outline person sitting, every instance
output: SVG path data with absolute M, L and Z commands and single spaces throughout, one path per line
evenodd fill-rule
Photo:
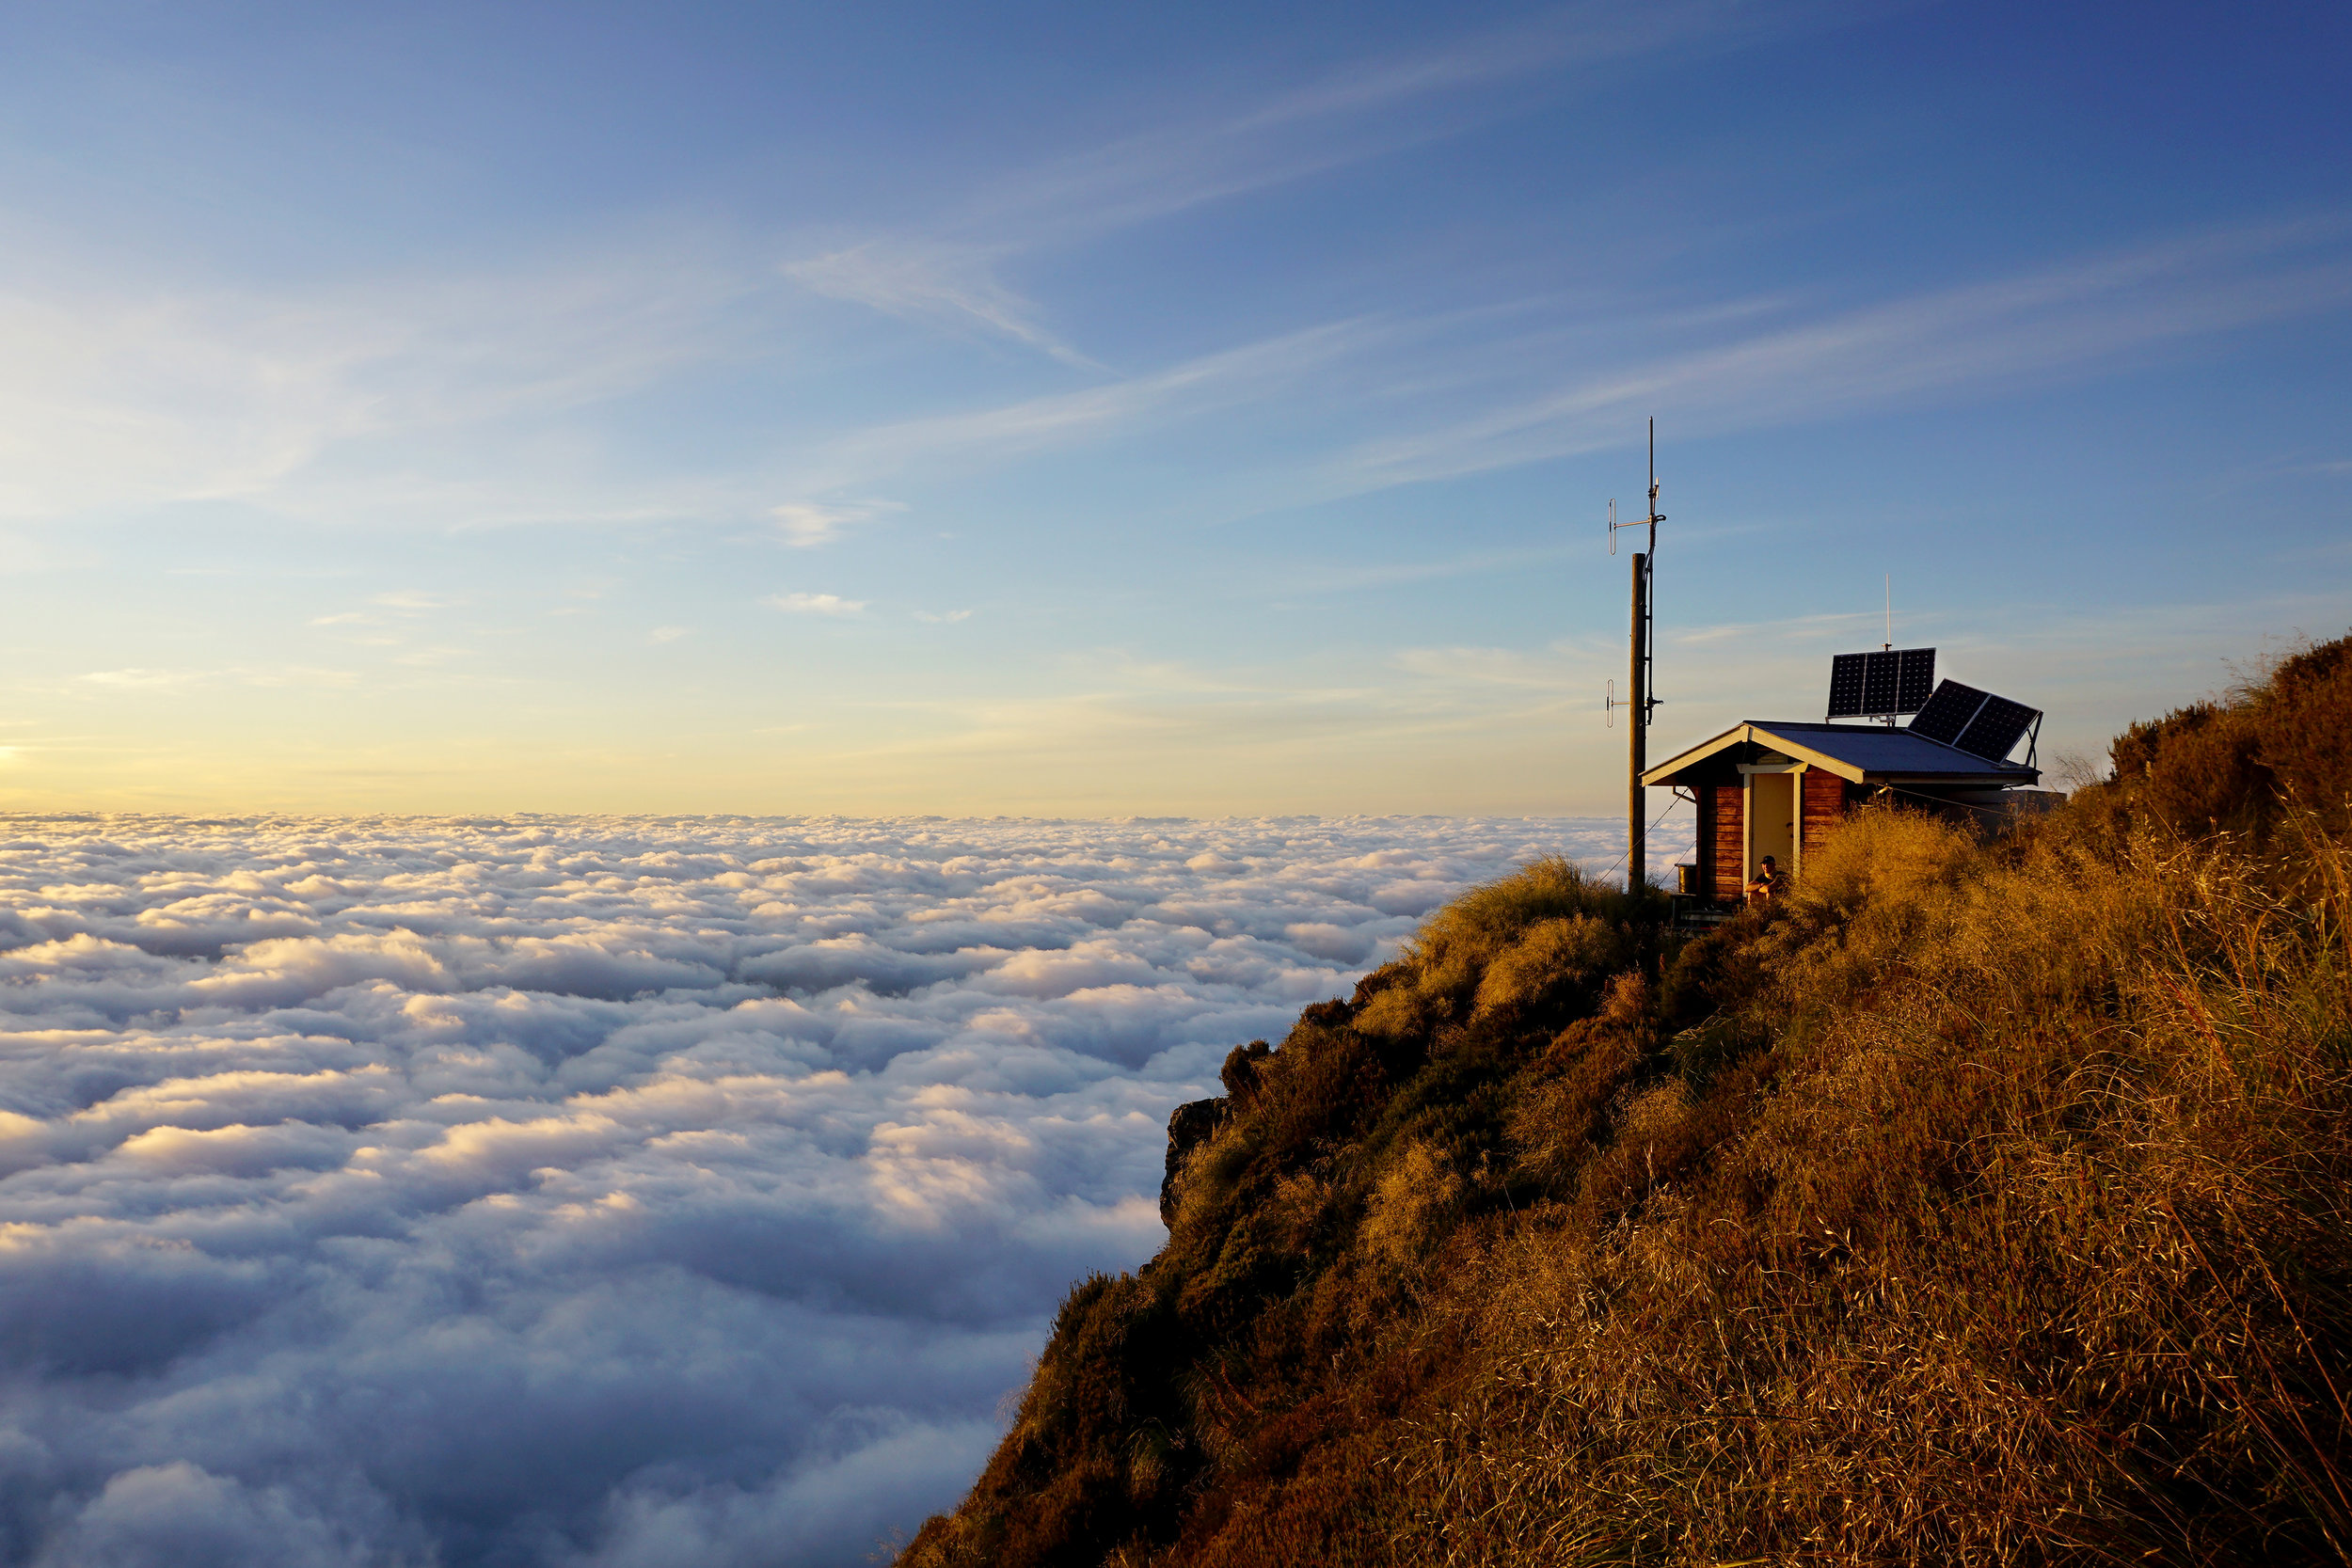
M 1762 858 L 1756 878 L 1748 883 L 1745 891 L 1750 901 L 1769 903 L 1785 889 L 1787 879 L 1778 867 L 1775 857 L 1768 854 Z

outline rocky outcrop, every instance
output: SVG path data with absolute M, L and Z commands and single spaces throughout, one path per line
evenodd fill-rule
M 1165 1173 L 1160 1194 L 1160 1212 L 1164 1223 L 1172 1225 L 1175 1212 L 1175 1184 L 1179 1173 L 1194 1149 L 1213 1137 L 1231 1114 L 1232 1103 L 1228 1098 L 1214 1097 L 1179 1105 L 1169 1118 Z

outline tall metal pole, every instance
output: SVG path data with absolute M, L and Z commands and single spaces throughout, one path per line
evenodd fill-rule
M 1627 859 L 1628 891 L 1639 890 L 1646 877 L 1645 836 L 1645 793 L 1642 779 L 1645 767 L 1645 735 L 1647 717 L 1647 694 L 1645 689 L 1648 554 L 1634 553 L 1631 570 L 1631 626 L 1629 669 L 1629 846 Z
M 1630 633 L 1629 637 L 1629 839 L 1626 862 L 1629 892 L 1646 883 L 1645 840 L 1645 792 L 1641 779 L 1645 768 L 1645 734 L 1658 702 L 1652 689 L 1652 569 L 1657 545 L 1657 527 L 1665 517 L 1658 509 L 1660 490 L 1655 465 L 1655 420 L 1649 421 L 1649 465 L 1648 515 L 1639 523 L 1616 521 L 1614 499 L 1610 502 L 1609 535 L 1613 555 L 1617 529 L 1646 526 L 1648 549 L 1632 556 Z M 1613 695 L 1609 705 L 1611 712 L 1617 705 Z

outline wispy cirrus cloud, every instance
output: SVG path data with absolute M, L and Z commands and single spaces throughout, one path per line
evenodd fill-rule
M 351 671 L 310 666 L 280 665 L 277 666 L 241 666 L 219 669 L 130 667 L 87 673 L 78 677 L 80 684 L 113 692 L 171 691 L 210 685 L 230 685 L 258 688 L 347 687 L 357 684 L 357 675 Z
M 1583 661 L 1570 661 L 1554 653 L 1548 656 L 1514 649 L 1470 646 L 1406 648 L 1394 656 L 1394 663 L 1402 671 L 1452 684 L 1538 689 L 1563 690 L 1572 676 L 1582 673 L 1594 652 L 1588 649 Z
M 1768 37 L 1832 24 L 1863 12 L 1851 4 L 1801 4 L 1768 9 L 1732 0 L 1677 0 L 1637 8 L 1583 0 L 1437 45 L 1343 62 L 1301 84 L 1230 104 L 1220 112 L 1178 119 L 987 182 L 941 226 L 949 232 L 983 232 L 1020 246 L 1071 241 L 1301 179 L 1453 135 L 1516 111 L 1525 100 L 1502 89 L 1518 85 L 1555 89 L 1583 71 L 1685 49 L 1731 47 Z
M 807 549 L 834 542 L 851 529 L 885 514 L 905 510 L 898 502 L 874 501 L 846 504 L 796 501 L 775 505 L 769 511 L 791 546 Z
M 762 295 L 777 293 L 723 245 L 690 240 L 634 245 L 625 242 L 469 272 L 262 289 L 167 276 L 138 277 L 70 249 L 18 246 L 0 266 L 0 515 L 40 519 L 87 510 L 267 497 L 282 506 L 332 505 L 349 513 L 415 507 L 486 516 L 548 511 L 550 486 L 463 477 L 469 457 L 454 449 L 510 420 L 560 419 L 698 367 L 757 353 Z M 326 472 L 332 460 L 391 443 L 444 459 L 420 467 L 413 456 L 361 482 Z M 661 515 L 663 499 L 615 502 L 608 493 L 595 504 L 609 514 Z
M 1862 9 L 1851 4 L 1799 4 L 1770 11 L 1731 0 L 1678 0 L 1633 8 L 1584 0 L 1441 44 L 1343 62 L 1298 85 L 1242 97 L 1203 83 L 1200 94 L 1237 99 L 1210 113 L 1185 115 L 988 180 L 926 227 L 878 234 L 782 263 L 785 274 L 815 293 L 961 333 L 977 331 L 1019 342 L 1076 368 L 1104 368 L 1042 325 L 1045 310 L 1001 281 L 1000 271 L 1017 258 L 1313 176 L 1452 135 L 1517 110 L 1525 89 L 1643 56 L 1699 47 L 1717 48 L 1836 22 Z
M 1455 317 L 1353 319 L 1319 324 L 1088 388 L 844 433 L 812 456 L 813 472 L 829 483 L 858 483 L 930 464 L 963 468 L 1133 437 L 1223 409 L 1264 405 L 1311 386 L 1325 408 L 1370 408 L 1393 431 L 1338 451 L 1308 443 L 1288 473 L 1259 473 L 1236 488 L 1239 508 L 1306 503 L 1614 447 L 1639 412 L 1672 406 L 1693 435 L 1840 417 L 1858 409 L 1995 395 L 2031 381 L 2094 375 L 2195 341 L 2269 322 L 2323 314 L 2352 305 L 2352 257 L 2344 222 L 2323 218 L 2252 224 L 2057 261 L 2036 269 L 1804 315 L 1797 294 L 1722 300 L 1529 302 L 1521 310 L 1547 329 L 1500 343 L 1481 334 L 1455 341 Z M 1481 385 L 1518 387 L 1560 356 L 1556 342 L 1605 319 L 1611 329 L 1581 348 L 1581 372 L 1546 393 L 1495 397 L 1477 412 Z M 1454 567 L 1335 569 L 1351 588 L 1367 572 L 1410 577 L 1487 569 L 1484 557 Z M 1421 423 L 1412 385 L 1445 384 L 1448 419 Z M 1621 345 L 1637 339 L 1681 347 L 1635 361 Z
M 118 669 L 87 673 L 80 679 L 94 686 L 125 689 L 163 689 L 184 686 L 204 678 L 204 672 L 138 667 Z
M 1448 559 L 1366 565 L 1343 562 L 1317 562 L 1299 568 L 1295 578 L 1274 585 L 1283 594 L 1343 594 L 1455 578 L 1521 570 L 1547 565 L 1581 553 L 1576 546 L 1553 546 L 1545 547 L 1478 551 Z
M 866 609 L 866 601 L 848 599 L 830 593 L 818 594 L 792 592 L 769 596 L 765 601 L 771 607 L 789 613 L 848 618 L 861 613 Z
M 1692 433 L 1786 424 L 1943 394 L 1976 397 L 2032 379 L 2090 374 L 2174 343 L 2264 323 L 2340 310 L 2352 304 L 2352 254 L 2345 222 L 2322 220 L 2254 225 L 2083 258 L 2002 278 L 1928 291 L 1671 353 L 1654 361 L 1591 371 L 1540 396 L 1502 402 L 1470 418 L 1362 444 L 1332 477 L 1332 494 L 1365 490 L 1482 471 L 1615 446 L 1639 411 L 1673 407 Z
M 1996 394 L 2032 381 L 2096 374 L 2193 341 L 2274 321 L 2317 315 L 2352 306 L 2352 253 L 2345 223 L 2311 219 L 2168 238 L 2002 277 L 1801 315 L 1792 297 L 1720 310 L 1684 301 L 1532 305 L 1520 312 L 1546 326 L 1501 340 L 1453 315 L 1411 319 L 1358 317 L 1312 325 L 1092 387 L 843 433 L 809 454 L 809 473 L 827 485 L 854 485 L 937 464 L 966 470 L 1055 450 L 1102 445 L 1235 407 L 1297 407 L 1300 388 L 1312 388 L 1316 407 L 1386 424 L 1388 433 L 1342 445 L 1310 431 L 1284 471 L 1254 474 L 1232 488 L 1242 511 L 1317 501 L 1616 447 L 1643 412 L 1671 407 L 1689 435 L 1836 418 L 1858 409 Z M 1423 567 L 1329 568 L 1335 586 L 1487 569 L 1499 556 Z M 1525 387 L 1549 377 L 1567 338 L 1580 339 L 1573 376 L 1531 395 Z M 1424 419 L 1415 387 L 1444 384 L 1443 418 Z
M 948 414 L 866 427 L 834 438 L 810 458 L 810 472 L 832 483 L 857 483 L 939 461 L 994 463 L 1029 453 L 1104 439 L 1257 401 L 1371 346 L 1392 330 L 1375 321 L 1352 319 L 1278 335 L 1100 386 Z
M 1025 344 L 1068 365 L 1091 371 L 1104 368 L 1041 325 L 1039 308 L 1005 286 L 993 274 L 995 256 L 988 247 L 869 241 L 783 264 L 784 275 L 819 295 L 868 306 L 888 314 L 961 331 L 977 328 Z

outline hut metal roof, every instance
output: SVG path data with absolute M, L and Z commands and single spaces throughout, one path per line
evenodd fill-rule
M 1862 784 L 1915 783 L 1996 787 L 2038 784 L 2039 769 L 2013 763 L 1990 761 L 1906 730 L 1878 726 L 1764 721 L 1748 721 L 1645 771 L 1644 784 L 1661 785 L 1683 782 L 1681 775 L 1719 753 L 1743 744 L 1756 744 Z

